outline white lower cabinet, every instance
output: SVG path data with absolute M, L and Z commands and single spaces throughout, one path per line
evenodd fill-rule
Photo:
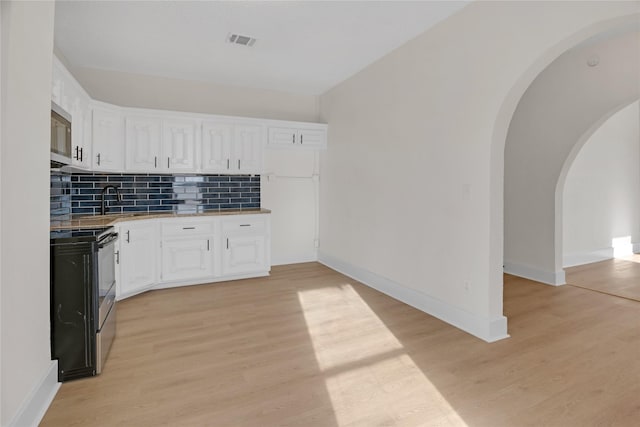
M 120 272 L 116 290 L 118 299 L 139 293 L 152 287 L 157 283 L 158 259 L 158 239 L 159 235 L 157 222 L 153 220 L 141 221 L 124 222 L 119 224 L 119 251 L 117 259 Z
M 215 237 L 215 220 L 209 219 L 196 218 L 188 220 L 167 220 L 162 223 L 162 240 L 161 244 L 162 262 L 162 274 L 161 278 L 162 282 L 173 281 L 187 281 L 215 276 L 216 271 L 214 254 L 219 250 Z
M 163 240 L 162 245 L 162 281 L 182 281 L 214 276 L 213 238 L 202 238 L 189 239 L 181 240 L 177 239 Z
M 230 236 L 226 238 L 226 248 L 224 252 L 222 270 L 224 275 L 231 275 L 244 274 L 252 272 L 264 270 L 266 266 L 266 237 L 261 235 L 254 236 L 249 234 L 248 236 Z
M 246 217 L 222 219 L 222 228 L 224 243 L 222 262 L 222 275 L 238 275 L 269 269 L 268 263 L 270 251 L 269 219 L 268 215 L 252 215 Z
M 152 288 L 164 288 L 268 275 L 270 268 L 270 214 L 250 214 L 248 215 L 230 215 L 129 221 L 118 224 L 120 236 L 117 272 L 118 276 L 117 298 L 121 299 Z

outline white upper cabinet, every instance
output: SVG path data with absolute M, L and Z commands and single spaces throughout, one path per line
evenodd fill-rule
M 196 172 L 196 151 L 197 121 L 188 119 L 128 115 L 126 119 L 126 172 Z
M 224 173 L 228 171 L 230 167 L 232 137 L 233 127 L 231 124 L 212 122 L 204 122 L 202 129 L 202 162 L 201 167 L 203 172 L 220 173 Z
M 165 119 L 162 125 L 163 130 L 162 141 L 162 154 L 163 166 L 165 166 L 165 160 L 168 171 L 177 172 L 193 172 L 196 168 L 196 152 L 197 130 L 198 126 L 196 121 L 187 119 Z
M 323 124 L 222 116 L 121 107 L 91 100 L 89 96 L 58 59 L 54 57 L 53 65 L 51 95 L 53 101 L 72 115 L 72 162 L 74 166 L 90 170 L 107 172 L 253 174 L 261 174 L 263 170 L 264 147 L 314 150 L 326 148 L 327 134 L 327 125 Z
M 309 149 L 326 149 L 327 134 L 326 125 L 318 124 L 298 124 L 292 123 L 285 126 L 270 126 L 268 130 L 268 146 L 271 148 L 287 148 L 298 149 L 302 148 Z
M 105 171 L 121 172 L 125 170 L 124 153 L 124 120 L 122 115 L 119 110 L 114 109 L 93 108 L 92 133 L 93 148 L 92 159 L 92 170 Z
M 263 128 L 260 126 L 251 126 L 244 125 L 240 126 L 236 126 L 234 134 L 235 136 L 232 149 L 233 154 L 232 159 L 232 173 L 251 174 L 261 174 L 263 167 Z
M 162 123 L 159 119 L 150 117 L 126 116 L 126 170 L 133 172 L 149 172 L 158 171 L 159 167 L 159 162 L 162 162 L 161 155 L 161 127 Z
M 90 97 L 73 77 L 60 62 L 54 57 L 52 68 L 52 86 L 51 97 L 54 102 L 71 115 L 72 121 L 72 130 L 71 134 L 72 142 L 72 147 L 71 160 L 73 165 L 85 169 L 91 169 L 91 122 Z
M 72 157 L 71 155 L 72 164 L 83 169 L 91 169 L 91 112 L 88 99 L 79 97 L 74 100 L 70 111 L 72 118 Z
M 228 123 L 212 121 L 203 122 L 202 133 L 202 171 L 210 173 L 233 174 L 258 174 L 262 172 L 264 139 L 264 128 L 259 125 L 249 125 Z

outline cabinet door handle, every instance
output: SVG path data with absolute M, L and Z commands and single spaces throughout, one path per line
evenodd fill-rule
M 76 146 L 75 149 L 76 154 L 75 155 L 75 160 L 80 160 L 79 157 L 79 146 Z
M 170 168 L 170 157 L 168 157 L 167 160 L 167 168 Z
M 292 136 L 292 143 L 295 144 L 295 133 L 293 133 Z
M 242 168 L 241 167 L 241 161 L 242 160 L 238 159 L 238 169 Z
M 230 165 L 230 159 L 227 159 L 227 169 L 229 169 Z
M 210 242 L 208 238 L 207 241 L 207 251 L 210 251 Z
M 120 253 L 121 252 L 117 251 L 115 253 L 116 261 L 115 259 L 116 264 L 119 264 L 120 258 Z
M 249 227 L 252 225 L 250 224 L 240 224 L 240 227 Z
M 229 249 L 229 240 L 227 237 L 226 242 L 226 248 Z
M 154 168 L 157 168 L 157 156 L 154 156 Z
M 183 230 L 192 230 L 196 228 L 197 227 L 183 227 Z
M 303 144 L 303 136 L 301 133 L 300 138 L 300 143 Z
M 97 165 L 100 166 L 101 164 L 101 155 L 99 152 L 97 155 Z
M 84 161 L 83 160 L 83 147 L 81 147 L 80 150 L 80 162 Z
M 129 243 L 130 243 L 130 230 L 127 230 L 126 235 L 126 242 Z

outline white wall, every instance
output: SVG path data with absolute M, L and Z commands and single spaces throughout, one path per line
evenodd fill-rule
M 629 31 L 583 44 L 565 53 L 548 66 L 532 83 L 520 101 L 510 124 L 505 150 L 505 244 L 504 249 L 505 271 L 550 284 L 564 284 L 564 273 L 562 266 L 562 198 L 563 172 L 577 150 L 584 142 L 584 135 L 604 117 L 637 99 L 640 95 L 640 34 L 636 31 Z M 594 67 L 587 66 L 587 60 L 595 54 L 599 57 L 599 64 Z
M 501 199 L 502 157 L 496 157 L 501 147 L 499 120 L 510 117 L 504 103 L 512 99 L 533 68 L 561 53 L 560 46 L 593 24 L 638 11 L 637 4 L 621 2 L 476 2 L 321 96 L 321 118 L 329 123 L 330 148 L 321 159 L 320 260 L 354 276 L 385 292 L 489 341 L 506 336 L 506 319 L 502 316 Z
M 137 107 L 249 117 L 303 121 L 318 121 L 318 105 L 316 96 L 302 95 L 267 90 L 220 85 L 203 82 L 191 81 L 112 71 L 77 67 L 71 67 L 69 70 L 93 99 L 128 107 Z
M 627 236 L 631 236 L 631 242 L 640 242 L 640 112 L 639 103 L 635 102 L 609 118 L 588 140 L 579 152 L 572 164 L 567 175 L 564 187 L 563 214 L 563 236 L 564 266 L 577 265 L 613 257 L 612 239 Z
M 272 264 L 277 265 L 313 261 L 317 261 L 317 249 L 314 242 L 318 239 L 319 195 L 319 151 L 305 151 L 286 149 L 267 149 L 265 153 L 265 172 L 261 179 L 261 206 L 272 210 L 271 220 L 272 232 Z
M 49 290 L 49 175 L 50 103 L 54 2 L 3 2 L 1 4 L 1 65 L 2 123 L 0 153 L 0 226 L 2 231 L 0 243 L 1 265 L 0 279 L 1 321 L 1 425 L 6 426 L 13 422 L 23 425 L 34 422 L 55 391 L 57 375 L 50 376 L 52 365 L 50 354 Z

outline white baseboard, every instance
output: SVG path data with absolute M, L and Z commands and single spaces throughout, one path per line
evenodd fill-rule
M 611 247 L 593 251 L 577 253 L 567 254 L 563 256 L 563 267 L 569 267 L 586 264 L 602 261 L 614 258 L 614 249 Z
M 282 265 L 302 263 L 310 262 L 314 262 L 318 261 L 318 255 L 317 251 L 313 251 L 315 252 L 311 252 L 299 255 L 279 257 L 272 257 L 272 266 Z
M 319 252 L 319 262 L 337 271 L 389 296 L 439 319 L 488 342 L 493 342 L 509 337 L 507 330 L 507 318 L 503 316 L 493 319 L 479 317 L 442 301 L 414 290 L 364 269 L 350 264 L 332 256 Z
M 587 264 L 613 259 L 615 257 L 614 252 L 615 252 L 613 246 L 592 251 L 568 254 L 563 256 L 563 268 Z M 640 253 L 640 242 L 631 244 L 631 251 L 634 253 Z
M 8 425 L 11 427 L 35 427 L 40 423 L 61 385 L 58 381 L 58 363 L 55 359 L 50 365 L 39 382 L 31 391 L 16 414 Z
M 565 274 L 564 270 L 554 272 L 546 271 L 525 265 L 505 261 L 504 266 L 504 272 L 513 275 L 525 278 L 553 286 L 558 286 L 566 284 Z

